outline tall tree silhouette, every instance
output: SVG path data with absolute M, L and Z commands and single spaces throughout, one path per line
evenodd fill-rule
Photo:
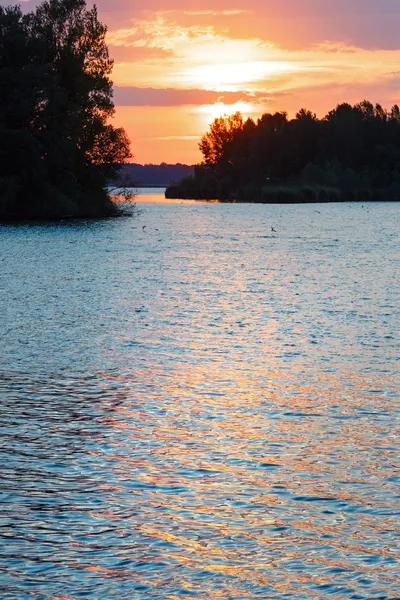
M 116 175 L 120 164 L 130 157 L 129 142 L 123 129 L 114 128 L 108 121 L 114 112 L 110 74 L 114 63 L 110 59 L 105 41 L 106 27 L 99 22 L 96 7 L 87 10 L 85 0 L 50 0 L 44 2 L 33 12 L 23 15 L 19 7 L 0 8 L 0 216 L 7 218 L 19 217 L 100 216 L 116 212 L 106 192 L 106 181 Z

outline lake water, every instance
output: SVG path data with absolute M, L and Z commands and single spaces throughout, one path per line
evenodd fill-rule
M 374 599 L 400 599 L 399 538 L 399 407 L 398 386 L 399 204 L 255 205 L 166 202 L 154 191 L 139 199 L 134 217 L 94 222 L 0 226 L 1 345 L 0 400 L 1 511 L 0 594 L 1 600 L 158 599 Z

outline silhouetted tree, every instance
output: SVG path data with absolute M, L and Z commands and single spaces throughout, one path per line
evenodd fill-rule
M 260 198 L 269 197 L 274 201 L 280 198 L 291 202 L 296 196 L 295 189 L 306 186 L 300 196 L 300 201 L 310 201 L 321 197 L 323 201 L 350 198 L 370 197 L 373 192 L 376 197 L 389 199 L 400 198 L 400 109 L 396 104 L 389 112 L 379 105 L 365 100 L 353 106 L 347 103 L 339 104 L 322 119 L 318 119 L 316 114 L 304 108 L 299 111 L 294 119 L 288 120 L 286 112 L 266 113 L 256 123 L 250 119 L 244 122 L 240 113 L 216 119 L 210 127 L 210 131 L 203 136 L 200 147 L 204 157 L 202 167 L 196 170 L 194 177 L 185 179 L 184 191 L 178 184 L 171 193 L 190 193 L 192 197 L 202 197 L 200 191 L 206 191 L 208 199 L 214 188 L 214 196 L 224 199 L 239 198 Z M 309 190 L 313 186 L 326 186 L 315 193 Z
M 241 113 L 237 112 L 234 115 L 216 118 L 210 126 L 210 131 L 204 135 L 199 145 L 200 149 L 203 154 L 205 164 L 212 165 L 218 165 L 229 164 L 233 147 L 232 145 L 235 139 L 235 134 L 243 129 L 243 119 Z
M 120 166 L 130 155 L 129 142 L 123 129 L 115 128 L 108 122 L 114 111 L 110 76 L 113 64 L 105 42 L 106 28 L 98 19 L 96 7 L 87 10 L 85 0 L 51 0 L 43 2 L 34 12 L 23 15 L 19 7 L 0 8 L 0 218 L 48 218 L 64 216 L 102 216 L 114 213 L 115 209 L 107 193 L 106 186 L 108 180 L 116 175 Z

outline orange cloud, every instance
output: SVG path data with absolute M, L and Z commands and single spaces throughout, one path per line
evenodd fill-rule
M 252 93 L 244 91 L 233 92 L 227 91 L 220 92 L 212 90 L 196 89 L 152 88 L 141 88 L 133 86 L 123 87 L 116 86 L 114 89 L 114 100 L 117 105 L 128 106 L 194 106 L 211 105 L 217 103 L 222 103 L 226 106 L 230 106 L 240 102 L 257 103 L 264 102 L 271 97 L 263 93 Z

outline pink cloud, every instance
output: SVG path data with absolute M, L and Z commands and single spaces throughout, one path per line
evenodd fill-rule
M 127 26 L 130 20 L 140 18 L 152 18 L 156 12 L 164 12 L 175 13 L 174 18 L 178 23 L 193 19 L 198 22 L 205 22 L 225 30 L 232 35 L 259 37 L 289 48 L 303 48 L 326 41 L 345 41 L 357 47 L 391 49 L 400 48 L 400 0 L 297 0 L 242 0 L 219 0 L 216 10 L 215 0 L 136 0 L 134 4 L 129 0 L 98 0 L 97 4 L 101 18 L 112 28 Z M 39 3 L 35 0 L 22 2 L 26 11 Z M 9 4 L 10 0 L 0 0 L 0 4 L 5 5 Z
M 271 41 L 288 48 L 304 48 L 327 40 L 336 41 L 344 41 L 363 48 L 382 48 L 389 49 L 400 48 L 400 2 L 396 0 L 348 0 L 284 0 L 278 2 L 271 0 L 220 0 L 216 9 L 214 0 L 137 0 L 133 6 L 128 0 L 116 0 L 110 8 L 109 0 L 100 0 L 98 4 L 101 13 L 108 17 L 111 26 L 126 23 L 126 19 L 148 17 L 156 12 L 168 11 L 180 23 L 189 22 L 208 23 L 235 35 L 255 37 Z

